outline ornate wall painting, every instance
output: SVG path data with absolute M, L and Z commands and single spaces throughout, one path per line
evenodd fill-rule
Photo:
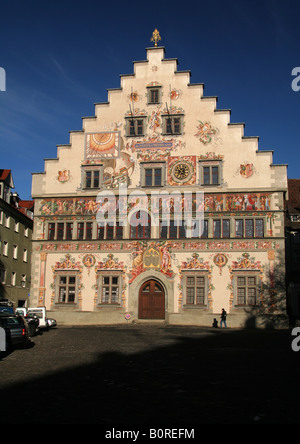
M 176 156 L 168 158 L 168 163 L 167 178 L 168 184 L 180 186 L 181 185 L 191 185 L 195 184 L 196 180 L 196 156 Z
M 219 136 L 220 132 L 218 128 L 214 127 L 213 127 L 211 123 L 206 121 L 207 122 L 197 121 L 199 122 L 197 126 L 197 131 L 195 135 L 200 141 L 202 143 L 205 145 L 209 144 L 213 142 L 215 144 L 219 143 L 223 143 L 222 139 Z
M 219 268 L 219 272 L 221 276 L 222 274 L 222 272 L 223 266 L 224 268 L 228 261 L 228 255 L 224 253 L 216 253 L 218 254 L 214 255 L 213 260 L 214 264 Z
M 240 165 L 240 175 L 245 178 L 248 178 L 252 176 L 253 174 L 253 164 L 251 163 L 245 163 Z
M 65 183 L 69 181 L 70 179 L 70 170 L 64 169 L 65 170 L 58 171 L 57 180 L 61 183 Z
M 132 264 L 131 265 L 131 269 L 129 275 L 129 283 L 132 283 L 137 276 L 147 270 L 151 269 L 156 270 L 164 274 L 169 277 L 173 277 L 173 272 L 171 269 L 171 259 L 170 246 L 168 242 L 156 241 L 158 242 L 149 242 L 148 244 L 143 242 L 133 242 L 135 248 L 131 255 Z
M 121 140 L 119 131 L 103 131 L 105 132 L 89 133 L 86 134 L 85 149 L 85 159 L 90 160 L 97 159 L 101 158 L 102 159 L 108 158 L 107 159 L 119 157 L 120 149 L 120 144 Z
M 182 91 L 174 88 L 169 92 L 169 96 L 172 101 L 178 100 L 178 99 L 182 97 Z
M 121 184 L 129 184 L 130 178 L 134 171 L 135 167 L 136 160 L 131 154 L 121 151 L 119 156 L 115 159 L 110 160 L 106 160 L 102 163 L 104 168 L 103 173 L 104 186 L 108 189 L 113 188 L 117 188 Z

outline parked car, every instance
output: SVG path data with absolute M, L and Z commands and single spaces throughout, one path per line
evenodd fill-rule
M 0 302 L 0 313 L 5 312 L 3 313 L 15 314 L 14 308 L 13 307 L 13 303 L 11 302 L 7 299 L 1 299 Z
M 28 317 L 29 315 L 31 316 L 35 315 L 36 316 L 39 318 L 39 328 L 42 329 L 49 329 L 49 326 L 47 320 L 46 312 L 46 308 L 41 306 L 42 307 L 29 307 L 27 313 Z
M 28 326 L 26 321 L 23 316 L 6 313 L 0 312 L 0 326 L 5 330 L 6 334 L 6 344 L 7 348 L 9 348 L 17 345 L 21 345 L 25 346 L 31 343 Z
M 26 321 L 28 325 L 29 330 L 29 334 L 31 337 L 35 335 L 37 332 L 39 328 L 39 318 L 36 314 L 32 313 L 33 314 L 28 313 L 26 308 L 24 307 L 17 307 L 16 310 L 16 314 L 23 316 Z
M 48 325 L 51 329 L 51 327 L 56 327 L 57 325 L 57 323 L 55 319 L 51 318 L 47 318 Z

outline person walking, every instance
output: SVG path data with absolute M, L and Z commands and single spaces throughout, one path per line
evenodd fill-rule
M 220 317 L 221 319 L 220 326 L 221 328 L 224 322 L 225 329 L 226 327 L 227 329 L 226 318 L 227 314 L 225 310 L 223 309 L 225 308 L 222 308 L 222 312 Z

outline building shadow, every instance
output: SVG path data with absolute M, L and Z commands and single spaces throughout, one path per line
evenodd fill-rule
M 185 334 L 184 329 L 170 330 L 168 335 L 157 347 L 142 351 L 135 351 L 135 341 L 146 340 L 146 336 L 141 337 L 140 327 L 119 328 L 118 333 L 112 326 L 111 333 L 116 339 L 121 333 L 128 341 L 129 353 L 119 352 L 117 342 L 114 351 L 99 354 L 94 362 L 69 369 L 61 369 L 54 373 L 22 382 L 1 390 L 0 424 L 96 424 L 109 427 L 132 425 L 172 426 L 210 424 L 299 423 L 299 401 L 300 389 L 297 377 L 300 369 L 299 357 L 291 348 L 291 335 L 289 331 L 267 330 L 191 329 Z M 154 334 L 150 328 L 149 334 Z

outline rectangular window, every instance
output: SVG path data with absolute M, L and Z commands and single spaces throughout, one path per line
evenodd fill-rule
M 64 239 L 64 223 L 57 223 L 57 239 L 60 240 Z
M 25 262 L 26 264 L 28 257 L 28 251 L 29 250 L 25 249 L 23 251 L 23 262 Z
M 256 305 L 257 303 L 257 277 L 255 276 L 237 276 L 237 305 L 243 306 L 248 305 Z
M 16 272 L 13 271 L 11 275 L 11 286 L 15 286 L 16 284 Z
M 148 100 L 148 104 L 159 104 L 160 102 L 160 98 L 161 96 L 160 91 L 160 87 L 149 87 L 147 92 Z
M 181 134 L 182 130 L 182 116 L 174 116 L 170 115 L 168 116 L 163 116 L 163 131 L 165 135 L 174 135 Z
M 84 187 L 87 188 L 99 188 L 100 184 L 100 173 L 99 169 L 97 170 L 88 170 L 84 171 L 85 178 L 84 181 Z
M 48 240 L 54 240 L 55 238 L 55 223 L 49 223 L 48 226 Z
M 8 243 L 7 241 L 3 241 L 3 256 L 8 256 Z
M 243 221 L 242 219 L 239 219 L 235 220 L 235 233 L 236 237 L 241 238 L 242 238 L 244 233 L 244 228 Z
M 141 136 L 145 135 L 145 119 L 144 117 L 142 118 L 128 118 L 126 122 L 126 135 L 130 137 Z
M 186 277 L 186 304 L 189 305 L 203 305 L 205 304 L 206 280 L 205 276 L 194 274 L 196 275 L 191 275 Z
M 84 223 L 82 222 L 77 224 L 77 239 L 81 240 L 84 239 Z
M 59 275 L 58 278 L 59 281 L 58 286 L 58 302 L 61 303 L 75 303 L 76 290 L 77 276 L 75 275 Z
M 118 304 L 120 303 L 120 299 L 119 295 L 120 291 L 120 276 L 114 275 L 101 275 L 99 276 L 100 282 L 100 299 L 99 299 L 101 304 Z
M 160 168 L 145 168 L 145 186 L 150 186 L 148 187 L 157 186 L 161 186 L 162 184 L 162 169 Z
M 18 247 L 19 246 L 15 245 L 13 247 L 13 259 L 17 259 L 18 253 Z
M 203 165 L 202 168 L 202 185 L 216 185 L 220 184 L 219 165 Z
M 242 238 L 243 237 L 248 238 L 252 238 L 256 237 L 260 238 L 264 237 L 264 220 L 262 219 L 237 219 L 235 221 L 236 237 Z
M 84 237 L 88 240 L 92 239 L 93 229 L 93 223 L 91 222 L 87 222 L 86 225 L 86 237 Z
M 66 223 L 66 238 L 67 240 L 71 240 L 73 236 L 73 223 Z
M 166 239 L 170 239 L 185 238 L 186 236 L 186 232 L 183 221 L 181 221 L 181 225 L 174 220 L 170 220 L 168 221 L 164 220 L 160 222 L 160 237 Z

